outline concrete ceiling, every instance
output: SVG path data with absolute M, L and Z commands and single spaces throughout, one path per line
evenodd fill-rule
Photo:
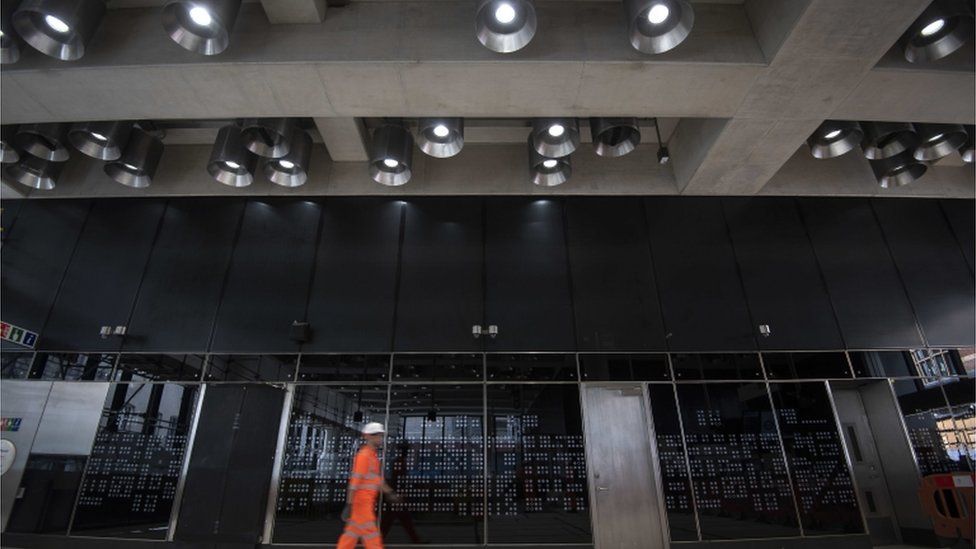
M 539 29 L 530 46 L 507 56 L 484 49 L 474 37 L 471 0 L 355 0 L 340 8 L 320 0 L 264 0 L 244 3 L 227 52 L 209 58 L 182 50 L 163 34 L 158 11 L 164 0 L 110 0 L 110 9 L 83 59 L 65 64 L 26 48 L 19 63 L 0 69 L 0 117 L 4 124 L 116 119 L 192 120 L 254 116 L 297 116 L 315 119 L 318 146 L 309 185 L 298 189 L 278 189 L 264 182 L 243 190 L 227 189 L 208 179 L 204 168 L 213 129 L 170 131 L 160 172 L 151 188 L 134 192 L 109 181 L 97 163 L 73 158 L 56 190 L 31 196 L 202 194 L 565 194 L 880 194 L 865 160 L 854 152 L 837 160 L 815 161 L 805 154 L 804 140 L 825 118 L 974 123 L 976 99 L 972 45 L 938 62 L 918 66 L 905 62 L 893 45 L 930 0 L 762 0 L 695 2 L 696 18 L 693 34 L 675 50 L 654 57 L 635 52 L 626 41 L 621 5 L 613 0 L 538 1 Z M 415 153 L 415 177 L 407 186 L 390 191 L 369 180 L 365 165 L 367 134 L 362 117 L 412 117 L 433 115 L 512 119 L 557 115 L 582 117 L 617 115 L 659 118 L 674 162 L 658 166 L 652 126 L 643 130 L 645 144 L 627 158 L 597 158 L 586 145 L 574 157 L 574 178 L 558 188 L 537 190 L 528 183 L 524 146 L 527 129 L 509 123 L 468 125 L 465 150 L 453 160 L 432 160 Z M 974 196 L 973 170 L 955 158 L 930 168 L 928 175 L 909 187 L 883 192 L 890 195 Z M 19 188 L 3 185 L 4 197 Z

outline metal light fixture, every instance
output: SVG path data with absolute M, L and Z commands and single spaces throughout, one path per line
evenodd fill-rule
M 257 158 L 246 149 L 240 126 L 235 125 L 223 126 L 219 131 L 211 152 L 207 167 L 207 171 L 214 179 L 223 184 L 233 187 L 246 187 L 253 182 L 257 162 Z
M 374 181 L 387 186 L 399 186 L 407 183 L 411 177 L 413 138 L 407 129 L 399 125 L 388 124 L 380 127 L 375 130 L 372 137 L 369 170 Z
M 590 118 L 590 125 L 593 144 L 597 154 L 606 157 L 617 157 L 625 155 L 633 151 L 640 142 L 641 136 L 637 118 Z
M 671 161 L 671 156 L 668 148 L 661 138 L 659 119 L 655 118 L 654 120 L 656 137 L 658 142 L 658 149 L 657 154 L 658 162 L 661 166 L 667 164 Z
M 533 122 L 531 137 L 531 141 L 536 151 L 542 156 L 550 158 L 558 158 L 569 155 L 576 150 L 580 142 L 580 137 L 578 120 L 574 118 L 535 118 Z
M 11 64 L 17 62 L 20 56 L 20 41 L 12 26 L 12 18 L 13 12 L 16 6 L 16 2 L 8 2 L 0 7 L 0 64 Z
M 107 121 L 103 122 L 84 122 L 73 125 L 68 133 L 68 139 L 78 151 L 90 157 L 101 160 L 115 160 L 122 156 L 122 152 L 129 138 L 132 123 L 124 121 Z
M 277 118 L 261 119 L 254 118 L 242 120 L 242 135 L 246 148 L 258 156 L 269 158 L 279 158 L 288 154 L 290 143 L 290 138 L 297 126 L 295 119 L 291 118 Z
M 117 160 L 107 163 L 104 168 L 105 173 L 118 183 L 135 188 L 144 188 L 150 185 L 158 167 L 164 148 L 162 140 L 139 128 L 132 128 L 129 138 L 121 155 Z
M 417 144 L 425 154 L 437 158 L 448 158 L 456 155 L 462 150 L 464 143 L 464 123 L 463 118 L 419 118 Z
M 68 125 L 60 123 L 46 123 L 44 124 L 27 124 L 19 126 L 13 140 L 15 147 L 32 155 L 45 160 L 57 162 L 62 162 L 69 159 L 70 153 L 66 145 L 67 139 Z
M 659 54 L 673 49 L 685 40 L 690 33 L 694 24 L 694 11 L 690 3 L 685 0 L 624 0 L 628 23 L 628 31 L 631 44 L 638 51 L 651 54 Z
M 10 165 L 6 169 L 7 176 L 16 182 L 40 190 L 50 190 L 54 188 L 64 166 L 64 162 L 54 162 L 29 155 L 24 155 L 18 163 Z
M 865 157 L 871 160 L 878 160 L 897 155 L 905 151 L 909 151 L 918 145 L 919 138 L 910 123 L 874 122 L 861 122 L 860 126 L 863 134 L 861 145 Z
M 307 175 L 310 163 L 312 147 L 312 141 L 308 133 L 299 128 L 295 128 L 289 139 L 290 145 L 289 152 L 280 158 L 269 160 L 265 165 L 264 170 L 265 174 L 271 182 L 284 187 L 297 187 L 303 185 L 307 180 Z
M 85 54 L 86 45 L 91 39 L 100 23 L 106 8 L 104 0 L 23 0 L 13 14 L 11 21 L 14 28 L 23 40 L 39 51 L 54 58 L 65 61 L 80 59 Z
M 919 144 L 914 150 L 915 159 L 928 162 L 940 159 L 954 152 L 966 142 L 967 135 L 962 125 L 956 124 L 937 124 L 917 123 L 913 125 L 919 139 Z
M 16 132 L 16 127 L 12 125 L 8 125 L 0 127 L 0 163 L 6 164 L 19 162 L 20 155 L 12 142 Z
M 850 151 L 862 142 L 863 136 L 862 130 L 857 122 L 832 120 L 827 120 L 820 125 L 815 132 L 808 137 L 807 142 L 813 157 L 820 159 L 826 159 L 838 157 Z
M 571 176 L 572 172 L 571 161 L 571 157 L 567 155 L 559 158 L 548 158 L 538 153 L 533 143 L 533 138 L 530 134 L 528 141 L 528 156 L 529 170 L 532 183 L 539 186 L 548 187 L 556 186 L 566 182 Z
M 973 163 L 976 158 L 976 151 L 974 151 L 974 137 L 976 137 L 976 126 L 971 125 L 964 126 L 967 136 L 967 140 L 958 149 L 963 161 L 969 163 Z
M 206 55 L 215 55 L 224 51 L 229 46 L 229 36 L 239 12 L 243 0 L 175 0 L 168 3 L 163 9 L 163 27 L 172 40 L 187 50 Z
M 905 58 L 911 63 L 933 61 L 944 57 L 956 51 L 972 38 L 974 31 L 974 18 L 970 8 L 965 0 L 934 0 L 902 37 Z
M 914 158 L 911 151 L 907 150 L 900 153 L 877 160 L 870 160 L 869 163 L 879 184 L 883 189 L 887 189 L 906 185 L 920 178 L 927 171 L 927 166 Z
M 516 51 L 527 45 L 532 39 L 536 31 L 537 23 L 534 0 L 479 0 L 476 12 L 476 30 L 478 40 L 489 49 L 501 53 L 508 53 Z

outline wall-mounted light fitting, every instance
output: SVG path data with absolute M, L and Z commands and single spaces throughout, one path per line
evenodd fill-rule
M 427 155 L 437 158 L 446 158 L 454 156 L 462 150 L 464 143 L 464 123 L 463 118 L 420 118 L 418 122 L 418 129 L 417 146 Z
M 928 167 L 915 159 L 910 149 L 897 154 L 876 160 L 869 161 L 872 170 L 881 188 L 886 189 L 907 185 L 924 175 Z
M 879 160 L 897 155 L 905 151 L 909 151 L 918 145 L 919 137 L 910 123 L 882 122 L 861 122 L 860 125 L 863 135 L 861 146 L 865 156 L 870 160 Z
M 597 154 L 606 157 L 618 157 L 631 153 L 642 140 L 637 118 L 590 118 L 590 125 L 593 144 Z
M 500 53 L 508 53 L 516 51 L 526 46 L 532 39 L 536 31 L 537 21 L 534 0 L 480 0 L 477 7 L 475 17 L 477 38 L 487 48 Z
M 574 152 L 580 144 L 580 136 L 578 120 L 574 118 L 537 118 L 533 120 L 531 141 L 535 149 L 541 156 L 549 158 L 561 158 Z
M 852 150 L 862 142 L 863 138 L 862 130 L 857 122 L 850 121 L 826 120 L 806 140 L 812 156 L 819 159 L 826 159 L 838 157 Z
M 54 188 L 66 163 L 50 161 L 30 155 L 23 155 L 18 163 L 7 166 L 5 171 L 8 177 L 18 183 L 40 190 L 50 190 Z
M 401 125 L 387 124 L 375 129 L 372 136 L 369 172 L 374 181 L 387 186 L 398 186 L 406 184 L 412 176 L 412 166 L 413 138 L 409 131 Z
M 937 124 L 918 123 L 912 124 L 919 138 L 919 142 L 914 151 L 914 156 L 916 160 L 930 162 L 940 159 L 952 153 L 965 143 L 967 135 L 962 125 L 956 124 Z
M 265 158 L 280 158 L 288 153 L 290 144 L 290 138 L 297 127 L 295 119 L 291 118 L 268 118 L 264 119 L 252 118 L 242 120 L 242 135 L 245 145 L 252 153 Z
M 51 57 L 65 61 L 78 60 L 85 54 L 86 46 L 99 26 L 106 8 L 104 0 L 23 0 L 13 14 L 11 20 L 12 25 L 23 40 L 37 50 Z
M 631 45 L 640 52 L 651 54 L 659 54 L 675 48 L 688 37 L 694 24 L 694 11 L 690 3 L 685 0 L 623 0 L 628 20 L 628 32 Z
M 168 3 L 163 10 L 163 26 L 170 38 L 185 49 L 205 55 L 215 55 L 221 53 L 228 47 L 230 33 L 233 28 L 243 0 L 175 0 Z
M 164 148 L 162 140 L 139 128 L 132 128 L 126 144 L 119 158 L 106 164 L 104 170 L 107 175 L 120 184 L 136 188 L 144 188 L 150 185 L 160 162 Z
M 62 162 L 69 159 L 70 153 L 67 147 L 68 139 L 67 140 L 68 125 L 59 123 L 46 123 L 42 124 L 25 124 L 18 127 L 14 139 L 14 146 L 18 149 L 45 160 L 56 162 Z
M 908 61 L 913 63 L 937 60 L 955 52 L 974 36 L 974 18 L 970 7 L 971 3 L 966 0 L 934 0 L 929 6 L 904 34 L 901 41 L 905 57 Z
M 530 176 L 532 183 L 539 186 L 548 187 L 558 186 L 568 181 L 572 174 L 571 157 L 569 155 L 558 158 L 550 158 L 540 155 L 533 144 L 533 136 L 530 135 L 527 142 L 528 154 L 528 161 Z
M 234 125 L 227 125 L 220 129 L 212 149 L 208 163 L 207 170 L 214 179 L 223 184 L 233 187 L 245 187 L 252 184 L 257 163 L 257 157 L 248 151 L 245 146 L 240 126 Z
M 103 122 L 86 122 L 74 124 L 68 132 L 68 139 L 75 149 L 90 157 L 101 160 L 117 160 L 122 154 L 122 150 L 127 143 L 132 126 L 132 122 L 122 121 L 105 121 Z
M 20 155 L 12 142 L 16 133 L 16 126 L 10 125 L 0 127 L 0 163 L 8 164 L 19 162 Z
M 272 183 L 286 187 L 297 187 L 306 183 L 311 159 L 312 145 L 311 137 L 302 129 L 295 127 L 288 139 L 290 145 L 288 153 L 280 158 L 268 160 L 264 168 L 265 174 Z

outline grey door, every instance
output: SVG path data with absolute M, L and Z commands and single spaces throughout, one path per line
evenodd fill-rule
M 596 549 L 664 549 L 667 539 L 658 471 L 654 465 L 656 463 L 643 390 L 639 384 L 624 386 L 583 386 L 583 399 L 585 442 L 594 526 L 594 538 Z

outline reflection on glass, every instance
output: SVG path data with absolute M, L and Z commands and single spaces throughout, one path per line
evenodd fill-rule
M 823 383 L 776 383 L 769 386 L 775 405 L 781 433 L 799 505 L 805 535 L 815 535 L 863 532 L 863 525 L 853 486 L 827 392 Z
M 581 374 L 584 381 L 665 381 L 671 379 L 667 356 L 660 354 L 580 354 L 579 358 Z
M 386 480 L 403 498 L 403 503 L 384 504 L 384 540 L 388 543 L 481 543 L 483 538 L 484 488 L 483 385 L 394 385 L 391 390 L 387 444 L 389 457 L 386 461 Z M 402 526 L 394 528 L 394 521 Z
M 969 470 L 970 466 L 966 454 L 966 447 L 962 444 L 954 422 L 953 410 L 949 408 L 940 387 L 933 380 L 919 379 L 893 381 L 893 385 L 920 471 L 923 476 Z
M 976 459 L 976 383 L 971 377 L 943 379 L 942 388 L 950 406 L 957 432 L 959 453 L 968 456 L 970 469 L 975 469 Z
M 393 381 L 407 382 L 412 381 L 477 381 L 483 379 L 483 359 L 481 354 L 441 354 L 437 355 L 395 355 L 393 359 Z
M 72 508 L 83 472 L 86 456 L 29 454 L 18 488 L 18 496 L 14 502 L 5 532 L 22 533 L 66 534 Z
M 0 369 L 0 379 L 27 379 L 33 357 L 33 353 L 27 352 L 5 352 L 0 355 L 0 365 L 2 365 L 2 369 Z
M 569 354 L 491 354 L 486 356 L 487 377 L 489 381 L 572 381 L 577 379 L 577 369 L 575 355 Z
M 386 386 L 297 386 L 294 394 L 282 466 L 273 538 L 276 543 L 333 543 L 339 538 L 344 525 L 340 517 L 346 498 L 346 491 L 352 459 L 359 447 L 361 439 L 360 431 L 365 422 L 384 422 L 387 392 Z
M 89 536 L 160 539 L 165 538 L 187 442 L 197 389 L 195 385 L 163 384 L 131 384 L 119 383 L 110 388 L 78 502 L 71 533 Z
M 301 358 L 298 381 L 378 382 L 386 381 L 389 375 L 390 359 L 389 354 L 371 355 L 312 355 L 304 354 Z
M 939 349 L 915 349 L 910 351 L 910 355 L 916 371 L 916 375 L 928 378 L 937 378 L 950 376 L 963 373 L 962 365 L 959 361 L 958 351 Z
M 65 353 L 37 353 L 30 375 L 31 379 L 74 381 L 88 380 L 86 381 L 108 381 L 111 377 L 116 358 L 115 354 L 87 354 Z
M 577 385 L 490 385 L 487 389 L 488 423 L 488 540 L 492 543 L 560 543 L 589 542 L 591 537 L 579 393 Z
M 797 515 L 765 384 L 755 383 L 712 383 L 708 384 L 681 384 L 677 386 L 680 411 L 685 431 L 695 497 L 703 539 L 727 539 L 763 537 L 798 536 Z
M 761 380 L 763 376 L 758 354 L 752 353 L 738 353 L 734 354 L 672 354 L 672 364 L 677 380 Z
M 200 381 L 204 362 L 204 355 L 125 354 L 120 357 L 115 377 L 116 381 L 127 382 L 160 381 Z
M 650 384 L 648 388 L 663 486 L 669 528 L 672 541 L 697 541 L 698 537 L 691 491 L 689 474 L 677 407 L 675 402 L 672 384 Z
M 766 373 L 769 379 L 810 379 L 851 378 L 851 373 L 845 353 L 841 352 L 811 352 L 807 353 L 764 353 L 762 358 Z
M 206 380 L 211 381 L 290 381 L 294 379 L 297 362 L 297 355 L 211 355 L 206 371 Z
M 877 378 L 918 376 L 917 372 L 913 367 L 908 353 L 901 351 L 872 351 L 868 352 L 851 352 L 850 357 L 855 377 L 872 377 Z

